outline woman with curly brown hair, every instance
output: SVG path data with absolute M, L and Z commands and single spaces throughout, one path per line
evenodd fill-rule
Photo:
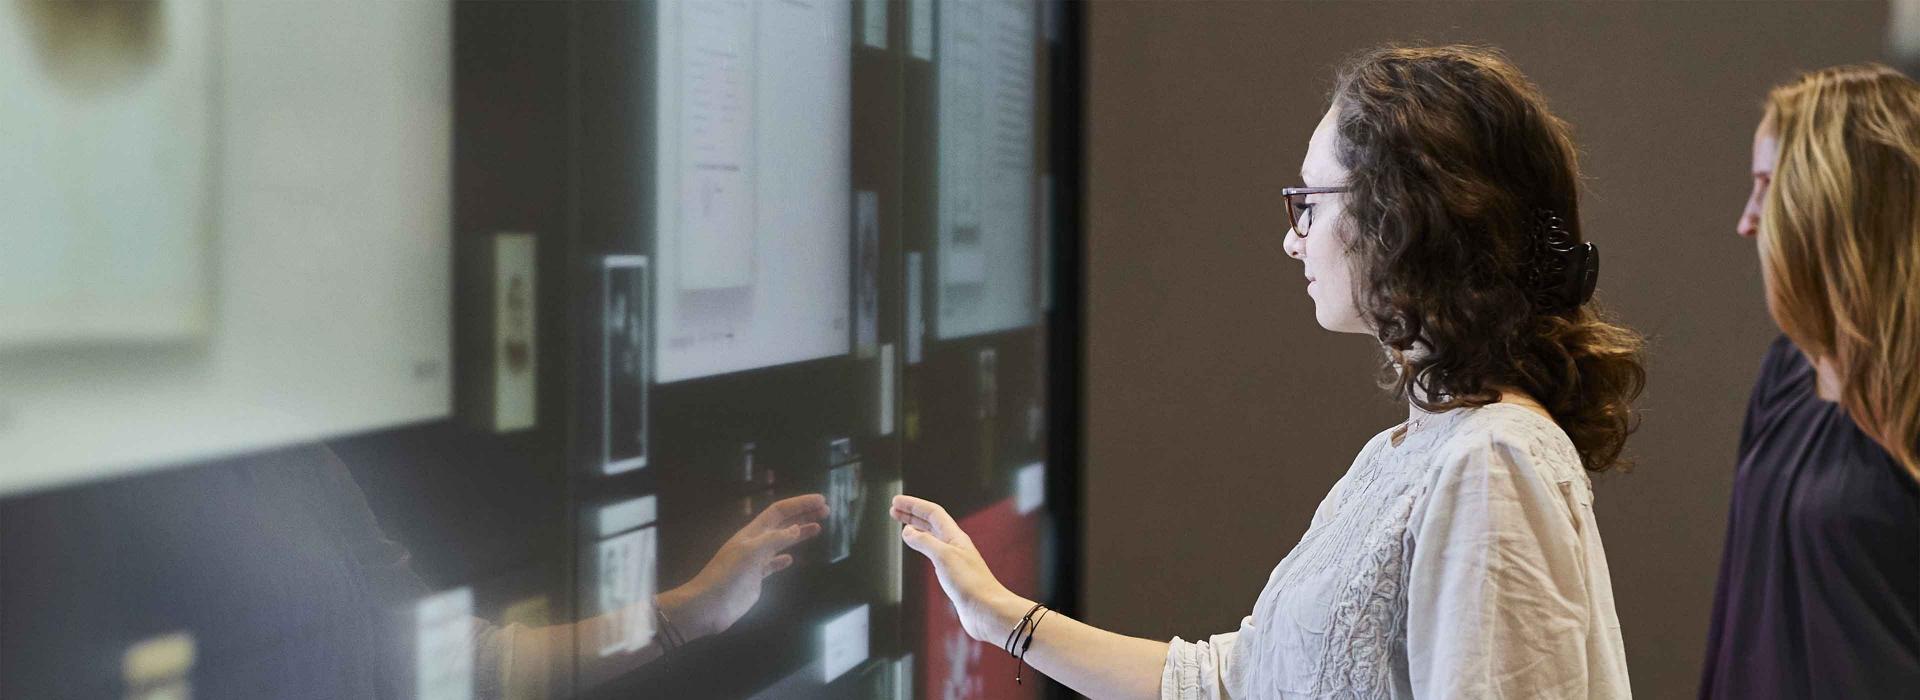
M 1301 173 L 1306 186 L 1283 190 L 1291 222 L 1284 249 L 1302 262 L 1317 321 L 1328 330 L 1372 335 L 1385 349 L 1384 385 L 1409 405 L 1409 420 L 1372 438 L 1320 506 L 1302 540 L 1278 566 L 1239 630 L 1198 642 L 1136 639 L 1098 630 L 1017 598 L 997 582 L 964 532 L 937 504 L 902 495 L 893 505 L 907 545 L 929 557 L 970 635 L 1004 645 L 1034 668 L 1091 697 L 1246 698 L 1610 698 L 1630 695 L 1625 658 L 1587 473 L 1615 467 L 1635 417 L 1630 405 L 1644 382 L 1638 335 L 1605 320 L 1589 301 L 1598 270 L 1597 249 L 1582 239 L 1576 153 L 1567 125 L 1551 114 L 1537 89 L 1495 50 L 1457 47 L 1378 49 L 1351 62 L 1340 74 L 1329 111 L 1313 133 Z

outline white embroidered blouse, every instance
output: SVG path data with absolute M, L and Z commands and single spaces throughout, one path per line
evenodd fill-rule
M 1240 630 L 1197 642 L 1173 639 L 1163 672 L 1161 697 L 1188 700 L 1275 698 L 1630 698 L 1626 661 L 1604 553 L 1595 523 L 1590 483 L 1569 437 L 1551 420 L 1510 403 L 1431 414 L 1396 447 L 1388 430 L 1374 437 L 1321 504 L 1300 543 L 1279 563 Z

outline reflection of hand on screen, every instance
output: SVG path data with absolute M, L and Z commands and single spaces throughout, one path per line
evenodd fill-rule
M 787 550 L 818 535 L 829 512 L 825 498 L 817 493 L 776 501 L 727 540 L 692 580 L 658 596 L 658 603 L 677 627 L 690 639 L 720 633 L 729 628 L 750 610 L 760 597 L 763 578 L 792 566 L 794 558 Z

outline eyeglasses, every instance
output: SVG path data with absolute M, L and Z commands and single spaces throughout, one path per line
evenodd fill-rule
M 1295 235 L 1305 238 L 1309 233 L 1308 228 L 1311 222 L 1311 206 L 1304 201 L 1307 195 L 1342 193 L 1350 191 L 1349 187 L 1291 187 L 1282 189 L 1281 193 L 1285 201 L 1291 229 Z

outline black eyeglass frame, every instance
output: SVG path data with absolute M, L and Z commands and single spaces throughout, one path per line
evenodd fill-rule
M 1348 193 L 1352 188 L 1341 186 L 1339 187 L 1288 187 L 1281 190 L 1290 224 L 1290 231 L 1302 238 L 1306 238 L 1308 231 L 1302 228 L 1299 218 L 1301 211 L 1305 205 L 1295 205 L 1295 198 L 1318 194 Z

